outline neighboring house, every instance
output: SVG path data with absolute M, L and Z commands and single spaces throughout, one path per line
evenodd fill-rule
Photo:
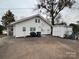
M 64 25 L 54 25 L 53 28 L 53 34 L 51 35 L 61 37 L 63 38 L 65 35 L 71 35 L 73 31 L 72 28 L 72 27 Z
M 15 22 L 11 24 L 8 28 L 8 35 L 10 35 L 16 37 L 22 37 L 30 35 L 30 32 L 41 32 L 41 35 L 46 34 L 50 34 L 51 32 L 51 24 L 50 24 L 45 20 L 47 19 L 44 19 L 41 15 L 37 14 L 38 15 L 35 15 L 22 19 Z

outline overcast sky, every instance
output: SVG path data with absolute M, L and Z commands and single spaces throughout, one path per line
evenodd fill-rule
M 35 10 L 34 12 L 32 8 L 34 8 L 36 5 L 36 0 L 0 0 L 0 21 L 3 14 L 4 15 L 5 12 L 9 9 L 12 11 L 15 16 L 17 20 L 21 18 L 23 18 L 33 14 L 36 14 Z M 74 4 L 72 9 L 66 8 L 61 12 L 62 16 L 62 20 L 68 23 L 74 22 L 72 23 L 74 23 L 79 20 L 79 1 L 77 0 L 78 1 Z
M 76 0 L 76 2 L 72 7 L 71 9 L 67 8 L 63 8 L 65 9 L 61 12 L 62 16 L 62 20 L 63 20 L 68 23 L 77 23 L 75 22 L 79 21 L 79 0 Z
M 35 13 L 35 11 L 33 11 L 33 7 L 34 9 L 36 5 L 36 0 L 0 0 L 0 22 L 1 20 L 2 15 L 4 15 L 6 11 L 10 9 L 13 13 L 15 15 L 16 19 L 17 20 L 21 18 L 23 18 Z

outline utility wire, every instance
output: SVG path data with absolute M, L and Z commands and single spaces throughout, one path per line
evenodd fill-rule
M 17 10 L 28 9 L 36 9 L 34 8 L 0 8 L 0 10 L 4 10 L 8 9 L 13 10 Z

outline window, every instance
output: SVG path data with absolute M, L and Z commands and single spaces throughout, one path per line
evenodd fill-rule
M 36 24 L 37 23 L 40 23 L 40 19 L 35 19 Z
M 23 27 L 23 31 L 26 31 L 26 27 Z
M 30 30 L 31 31 L 36 31 L 36 28 L 35 27 L 31 27 Z
M 38 19 L 38 23 L 40 23 L 40 19 Z
M 36 24 L 37 23 L 37 19 L 35 19 Z

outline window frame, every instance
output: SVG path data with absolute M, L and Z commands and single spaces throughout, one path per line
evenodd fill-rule
M 35 23 L 40 23 L 40 19 L 35 19 Z
M 26 27 L 22 27 L 22 31 L 25 32 L 26 31 Z
M 35 32 L 36 31 L 36 27 L 30 27 L 30 32 Z
M 40 19 L 38 19 L 38 23 L 40 23 Z
M 35 23 L 38 23 L 37 19 L 35 19 Z

